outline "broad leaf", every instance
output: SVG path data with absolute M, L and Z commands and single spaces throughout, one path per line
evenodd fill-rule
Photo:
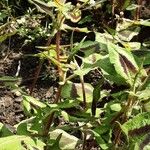
M 132 41 L 130 40 L 135 36 L 139 34 L 140 28 L 141 27 L 131 27 L 133 28 L 130 27 L 127 31 L 127 29 L 117 32 L 117 34 L 116 34 L 120 40 L 130 42 L 128 41 Z
M 134 58 L 130 52 L 120 47 L 109 42 L 108 43 L 108 48 L 110 61 L 114 66 L 117 73 L 125 79 L 126 79 L 127 83 L 132 84 L 133 81 L 132 80 L 135 76 L 136 72 L 137 74 L 138 68 L 138 67 L 134 59 Z
M 149 143 L 150 131 L 150 112 L 146 112 L 142 113 L 136 116 L 132 119 L 131 119 L 122 125 L 121 126 L 122 129 L 128 138 L 129 140 L 129 144 L 130 142 L 129 149 L 130 147 L 130 146 L 135 145 L 140 149 L 142 146 L 142 150 L 146 145 L 147 147 Z
M 43 149 L 45 144 L 41 141 L 37 139 L 32 139 L 31 137 L 27 136 L 11 135 L 13 136 L 11 136 L 0 138 L 0 146 L 1 150 L 12 150 L 14 147 L 15 149 L 16 150 L 26 149 L 25 148 L 24 146 L 26 146 L 26 147 L 31 149 L 32 148 Z
M 67 82 L 62 88 L 61 96 L 64 98 L 71 99 L 77 99 L 83 101 L 82 85 L 79 83 L 77 83 Z M 92 96 L 93 88 L 90 84 L 86 83 L 84 83 L 85 88 L 86 98 L 87 102 L 90 103 L 92 102 Z
M 57 139 L 60 134 L 61 134 L 61 137 L 59 141 L 59 147 L 63 150 L 71 150 L 75 149 L 76 146 L 79 141 L 79 139 L 74 136 L 71 135 L 64 131 L 60 129 L 57 129 L 51 132 L 50 133 L 50 139 L 55 139 L 53 140 Z

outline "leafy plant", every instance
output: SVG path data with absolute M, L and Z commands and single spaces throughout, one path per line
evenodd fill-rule
M 29 94 L 19 87 L 18 82 L 22 79 L 6 76 L 0 78 L 0 81 L 10 88 L 19 91 L 23 98 L 22 105 L 27 118 L 14 126 L 10 127 L 4 124 L 0 123 L 0 134 L 1 132 L 0 144 L 2 149 L 11 149 L 13 145 L 17 149 L 42 149 L 46 150 L 53 149 L 76 149 L 81 145 L 83 150 L 87 148 L 87 141 L 93 140 L 98 148 L 105 149 L 149 149 L 149 132 L 150 128 L 149 121 L 149 102 L 150 96 L 149 92 L 150 80 L 149 72 L 145 71 L 145 66 L 149 64 L 149 46 L 147 42 L 141 43 L 133 40 L 141 31 L 141 26 L 150 26 L 149 20 L 138 20 L 140 15 L 136 13 L 136 19 L 132 20 L 119 16 L 116 20 L 115 30 L 108 27 L 101 32 L 98 30 L 93 32 L 95 38 L 94 42 L 84 37 L 79 41 L 74 40 L 75 32 L 87 34 L 91 30 L 82 26 L 85 22 L 93 21 L 88 19 L 82 20 L 82 13 L 87 9 L 89 14 L 92 10 L 97 11 L 106 5 L 105 1 L 98 2 L 100 6 L 96 8 L 97 2 L 94 1 L 82 0 L 75 5 L 70 2 L 63 0 L 51 0 L 47 2 L 36 0 L 30 0 L 31 3 L 36 6 L 41 13 L 39 15 L 31 15 L 34 11 L 19 18 L 14 21 L 4 24 L 0 28 L 0 32 L 5 33 L 0 35 L 0 42 L 5 41 L 9 37 L 19 32 L 25 35 L 33 30 L 33 33 L 41 31 L 39 36 L 45 35 L 49 37 L 48 43 L 44 46 L 36 46 L 40 51 L 39 53 L 30 55 L 30 57 L 38 57 L 40 61 L 38 69 Z M 46 59 L 49 65 L 54 64 L 58 73 L 58 86 L 54 102 L 50 103 L 47 101 L 43 102 L 31 96 L 42 66 Z M 138 6 L 131 8 L 132 1 L 127 0 L 125 1 L 110 1 L 113 3 L 108 3 L 106 8 L 110 8 L 113 16 L 117 10 L 123 11 L 126 10 L 133 10 L 138 8 Z M 40 25 L 40 16 L 47 16 L 51 18 L 47 29 L 49 33 L 45 33 L 44 29 Z M 98 72 L 98 78 L 95 84 L 87 82 L 86 77 L 93 71 Z M 69 32 L 71 36 L 69 37 L 70 43 L 67 45 L 61 45 L 61 35 L 65 32 Z M 6 32 L 7 26 L 11 26 L 15 21 L 15 26 L 11 32 Z M 52 38 L 56 41 L 51 43 Z M 62 119 L 61 124 L 57 121 Z

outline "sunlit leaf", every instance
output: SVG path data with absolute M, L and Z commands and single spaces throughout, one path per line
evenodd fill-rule
M 52 12 L 52 7 L 55 7 L 53 5 L 51 6 L 48 4 L 39 0 L 28 0 L 32 3 L 35 4 L 40 11 L 50 15 L 52 16 L 53 15 Z M 51 1 L 51 3 L 52 3 L 52 2 Z
M 121 109 L 121 105 L 119 103 L 115 103 L 110 105 L 111 110 L 119 112 Z
M 69 116 L 67 112 L 63 111 L 61 111 L 61 114 L 65 121 L 69 121 Z
M 138 27 L 133 27 L 135 28 L 131 28 L 127 30 L 128 29 L 124 30 L 123 30 L 117 33 L 117 35 L 119 38 L 120 39 L 124 41 L 128 41 L 127 42 L 131 41 L 131 39 L 135 36 L 139 34 L 140 28 Z
M 45 108 L 46 106 L 47 105 L 34 98 L 30 96 L 25 95 L 23 96 L 25 101 L 27 101 L 32 104 L 41 108 Z
M 144 147 L 143 148 L 149 144 L 149 137 L 150 135 L 147 133 L 150 133 L 150 112 L 143 112 L 145 113 L 141 113 L 136 116 L 132 119 L 131 119 L 122 125 L 121 127 L 124 132 L 128 138 L 131 146 L 131 144 L 135 144 L 134 145 L 136 144 L 138 148 Z
M 32 147 L 39 149 L 43 149 L 45 144 L 42 141 L 38 140 L 35 139 L 35 140 L 28 136 L 14 135 L 11 136 L 0 138 L 0 145 L 2 150 L 11 150 L 13 148 L 17 149 L 15 150 L 20 150 L 25 148 L 24 146 L 26 145 L 28 147 L 34 148 Z
M 150 27 L 150 19 L 146 20 L 141 20 L 138 22 L 134 22 L 137 24 Z
M 129 10 L 134 10 L 139 7 L 139 5 L 133 4 L 129 5 L 126 9 L 127 10 L 131 11 Z
M 108 43 L 108 48 L 110 61 L 114 66 L 117 73 L 127 80 L 127 82 L 131 84 L 132 82 L 132 74 L 136 74 L 138 70 L 138 67 L 134 59 L 134 58 L 130 52 L 118 46 L 111 43 Z
M 60 129 L 56 129 L 56 130 L 50 132 L 50 138 L 52 139 L 56 139 L 61 133 L 62 135 L 59 141 L 59 146 L 62 150 L 66 150 L 69 149 L 67 150 L 71 149 L 69 150 L 74 149 L 75 149 L 76 146 L 78 141 L 80 140 L 74 136 L 71 135 L 64 131 Z
M 75 9 L 75 10 L 69 13 L 68 18 L 73 22 L 78 22 L 81 18 L 81 10 L 77 9 Z
M 83 101 L 82 85 L 80 83 L 76 83 L 68 82 L 63 86 L 62 90 L 61 95 L 63 98 L 68 98 L 69 100 L 69 98 L 73 99 L 77 99 Z M 90 84 L 86 83 L 84 83 L 85 88 L 86 98 L 88 103 L 92 102 L 92 96 L 93 88 Z
M 12 22 L 9 22 L 5 24 L 0 26 L 0 42 L 2 42 L 8 38 L 9 37 L 16 34 L 17 32 L 16 26 L 16 22 L 10 21 Z

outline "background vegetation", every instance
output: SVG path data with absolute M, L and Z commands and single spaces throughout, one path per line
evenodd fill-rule
M 62 149 L 69 150 L 77 149 L 88 150 L 96 149 L 141 150 L 146 150 L 150 149 L 150 77 L 149 69 L 150 61 L 150 22 L 149 18 L 150 14 L 150 2 L 145 0 L 80 0 L 76 1 L 62 0 L 10 0 L 0 0 L 0 51 L 1 55 L 0 66 L 0 91 L 1 97 L 0 102 L 5 104 L 1 104 L 0 121 L 0 150 L 20 150 L 24 149 L 35 150 L 58 150 Z M 5 100 L 1 99 L 5 96 Z

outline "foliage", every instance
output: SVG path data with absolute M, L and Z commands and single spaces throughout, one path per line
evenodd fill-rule
M 144 67 L 150 65 L 149 58 L 149 39 L 141 43 L 133 39 L 139 35 L 141 28 L 150 26 L 150 21 L 142 19 L 133 20 L 116 15 L 116 19 L 112 17 L 112 21 L 117 20 L 114 29 L 106 23 L 107 28 L 104 28 L 102 33 L 98 29 L 93 31 L 96 40 L 89 40 L 85 36 L 79 41 L 74 41 L 74 32 L 87 34 L 91 32 L 90 28 L 85 27 L 84 24 L 92 22 L 91 16 L 82 17 L 85 10 L 92 13 L 106 7 L 107 9 L 104 15 L 110 14 L 114 15 L 115 12 L 122 11 L 136 12 L 139 6 L 128 0 L 123 3 L 112 4 L 105 0 L 103 1 L 80 0 L 77 4 L 73 4 L 65 0 L 50 0 L 46 2 L 38 0 L 30 0 L 28 11 L 24 15 L 20 16 L 15 15 L 11 12 L 17 11 L 5 0 L 0 2 L 3 6 L 0 12 L 0 21 L 4 22 L 0 27 L 0 42 L 5 42 L 7 39 L 16 34 L 26 39 L 25 44 L 38 38 L 46 37 L 55 39 L 55 43 L 44 46 L 36 46 L 41 51 L 36 54 L 30 55 L 30 57 L 38 57 L 41 61 L 48 60 L 56 67 L 59 75 L 59 84 L 54 103 L 43 102 L 31 96 L 19 86 L 20 78 L 15 78 L 7 76 L 1 77 L 0 79 L 8 88 L 19 91 L 23 98 L 22 105 L 27 118 L 14 126 L 13 130 L 4 124 L 0 123 L 0 132 L 1 136 L 0 141 L 1 149 L 11 150 L 13 146 L 16 150 L 23 149 L 43 149 L 47 150 L 52 149 L 75 149 L 81 144 L 84 150 L 86 147 L 86 140 L 93 139 L 101 149 L 133 149 L 149 149 L 149 135 L 150 126 L 149 119 L 150 115 L 149 110 L 149 102 L 150 96 L 149 92 L 150 80 L 150 76 Z M 85 77 L 92 71 L 97 71 L 100 77 L 96 84 L 86 83 Z M 61 33 L 67 33 L 71 33 L 69 38 L 70 42 L 69 45 L 61 45 Z M 64 123 L 58 125 L 56 120 L 62 118 Z M 46 22 L 47 26 L 43 27 L 42 20 L 48 18 Z M 82 133 L 79 138 L 74 135 L 78 132 Z M 122 86 L 125 88 L 117 90 L 117 88 Z M 10 12 L 4 11 L 5 6 Z M 112 88 L 106 87 L 106 83 Z M 39 11 L 35 10 L 35 5 Z M 20 1 L 16 4 L 21 5 Z

